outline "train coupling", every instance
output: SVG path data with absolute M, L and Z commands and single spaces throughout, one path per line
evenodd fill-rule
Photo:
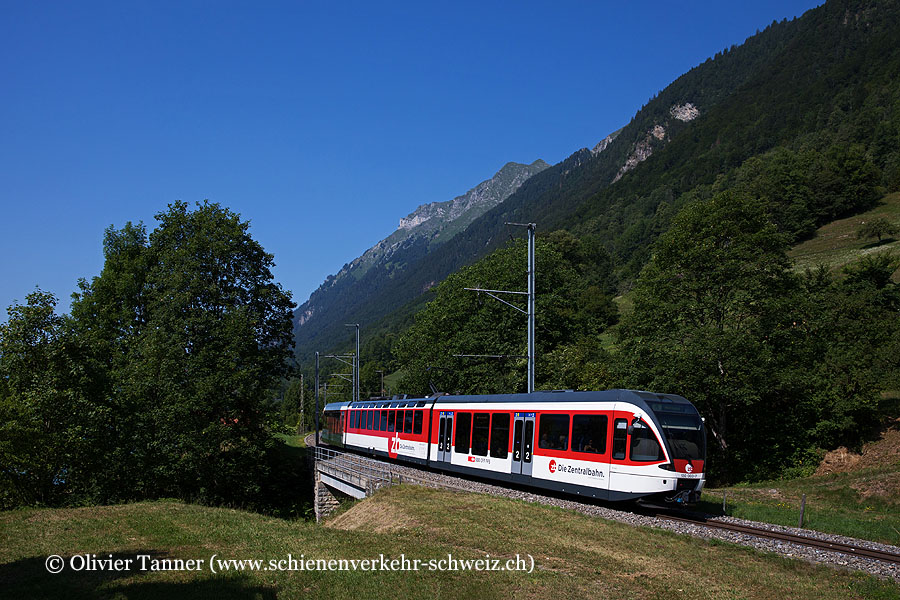
M 700 492 L 693 490 L 682 490 L 671 496 L 665 497 L 665 502 L 672 503 L 683 506 L 696 504 L 700 498 Z

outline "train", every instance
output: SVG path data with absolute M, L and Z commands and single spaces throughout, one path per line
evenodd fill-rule
M 698 502 L 705 482 L 706 435 L 703 420 L 694 405 L 682 396 L 624 389 L 597 391 L 547 391 L 522 394 L 466 395 L 437 394 L 422 398 L 396 397 L 326 404 L 320 441 L 330 446 L 352 450 L 400 462 L 414 463 L 445 472 L 610 501 L 644 500 L 686 505 Z

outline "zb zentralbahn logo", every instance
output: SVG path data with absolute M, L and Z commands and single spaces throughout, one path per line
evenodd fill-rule
M 579 475 L 583 475 L 598 478 L 605 478 L 603 471 L 594 468 L 588 467 L 572 466 L 555 460 L 551 460 L 548 466 L 551 474 L 560 473 L 567 473 Z

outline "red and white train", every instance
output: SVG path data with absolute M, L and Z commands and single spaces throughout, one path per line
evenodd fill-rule
M 436 469 L 609 500 L 653 498 L 680 503 L 696 503 L 703 487 L 706 440 L 703 422 L 696 408 L 682 396 L 630 390 L 585 391 L 558 391 L 523 394 L 465 396 L 437 395 L 425 398 L 396 398 L 328 404 L 324 410 L 325 420 L 322 441 L 330 445 L 365 452 L 394 460 L 419 463 Z

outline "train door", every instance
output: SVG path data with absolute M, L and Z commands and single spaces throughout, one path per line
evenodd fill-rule
M 511 474 L 520 474 L 530 476 L 532 472 L 533 447 L 535 423 L 535 413 L 529 413 L 515 412 L 514 417 L 513 446 L 513 451 L 511 469 Z
M 438 451 L 437 458 L 438 462 L 451 462 L 451 442 L 453 430 L 453 411 L 440 411 L 438 434 Z

